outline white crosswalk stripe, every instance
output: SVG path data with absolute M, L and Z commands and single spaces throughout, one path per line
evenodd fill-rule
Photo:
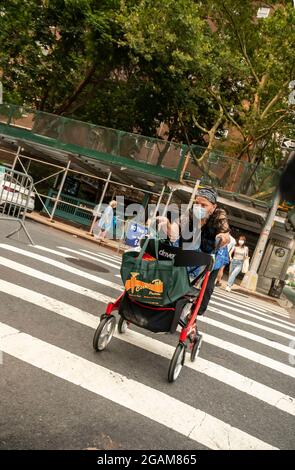
M 4 244 L 0 244 L 0 248 L 10 251 L 14 253 L 18 253 L 22 255 L 42 262 L 53 266 L 62 270 L 76 275 L 106 286 L 111 287 L 117 290 L 122 290 L 122 287 L 114 283 L 100 277 L 92 275 L 76 268 L 71 267 L 63 263 L 57 261 L 50 258 L 39 255 L 16 247 L 12 247 Z
M 121 263 L 122 257 L 114 254 L 110 255 L 104 252 L 94 252 L 87 250 L 83 249 L 79 250 L 83 253 L 84 252 L 90 254 L 94 256 L 103 257 L 101 258 L 109 259 L 112 261 L 116 261 L 119 263 Z
M 263 337 L 240 329 L 232 326 L 228 324 L 223 323 L 210 318 L 201 316 L 198 321 L 214 326 L 221 329 L 235 334 L 242 337 L 247 338 L 258 343 L 268 346 L 273 349 L 276 349 L 283 352 L 287 354 L 293 354 L 294 350 L 292 348 L 268 339 Z
M 102 259 L 109 260 L 114 263 L 118 264 L 120 267 L 122 259 L 123 258 L 113 255 L 111 256 L 101 252 L 94 253 L 88 250 L 86 250 L 82 249 L 81 251 L 80 249 L 80 254 L 86 253 L 93 256 L 99 258 L 97 259 Z
M 237 373 L 206 360 L 199 358 L 196 363 L 187 362 L 186 366 L 197 371 L 228 384 L 229 385 L 281 409 L 295 416 L 295 399 L 285 395 Z M 14 284 L 0 280 L 0 291 L 19 298 L 54 313 L 70 319 L 86 326 L 96 329 L 98 322 L 97 317 L 63 302 L 58 301 L 45 295 L 40 294 L 25 288 L 19 287 L 16 293 Z M 165 344 L 153 338 L 151 338 L 130 330 L 127 335 L 121 335 L 117 333 L 115 336 L 119 339 L 151 352 L 170 359 L 174 351 L 174 347 Z
M 253 308 L 256 312 L 263 313 L 270 312 L 276 314 L 279 316 L 282 316 L 281 314 L 286 315 L 288 314 L 280 310 L 275 311 L 271 309 L 272 304 L 268 307 L 264 302 L 264 306 L 260 303 L 256 304 L 253 300 L 251 302 L 247 299 L 239 298 L 237 293 L 234 297 L 229 295 L 229 293 L 224 290 L 221 294 L 221 291 L 216 288 L 214 292 L 214 298 L 218 298 L 227 302 L 233 305 L 241 306 L 241 307 L 250 309 Z M 278 315 L 278 313 L 279 312 L 280 315 Z
M 259 319 L 267 323 L 273 324 L 278 326 L 282 328 L 288 329 L 291 331 L 295 331 L 295 324 L 288 321 L 277 318 L 273 319 L 273 315 L 270 315 L 260 311 L 252 307 L 242 305 L 232 302 L 225 298 L 214 295 L 210 301 L 210 305 L 215 305 L 221 306 L 227 309 L 232 311 L 237 312 L 250 317 Z
M 77 252 L 79 251 L 75 250 L 65 247 L 57 247 L 65 251 L 71 253 L 78 254 L 81 256 L 82 253 L 83 255 L 83 256 L 87 258 L 95 261 L 99 261 L 101 263 L 114 268 L 116 269 L 120 269 L 119 268 L 118 264 L 113 261 L 112 262 L 108 261 L 102 257 L 98 258 L 97 256 L 90 255 L 85 253 Z
M 223 311 L 219 308 L 212 307 L 212 305 L 217 305 L 222 308 L 222 305 L 218 303 L 214 302 L 210 302 L 210 311 L 215 312 L 224 317 L 230 319 L 232 319 L 241 323 L 248 325 L 253 326 L 261 330 L 269 332 L 287 339 L 292 340 L 294 339 L 295 332 L 295 330 L 293 335 L 285 333 L 273 328 L 271 328 L 265 325 L 242 318 L 237 315 L 234 315 Z
M 200 443 L 211 449 L 223 449 L 272 450 L 276 448 L 212 416 L 152 388 L 123 376 L 57 347 L 14 329 L 0 323 L 0 330 L 1 346 L 3 351 L 39 368 L 103 397 L 144 416 Z M 17 334 L 17 341 L 14 340 Z
M 80 255 L 80 253 L 75 250 L 70 249 L 65 247 L 60 247 L 58 248 L 65 250 L 63 252 L 55 250 L 49 249 L 49 248 L 37 245 L 34 245 L 34 248 L 59 256 L 66 258 L 69 256 L 75 259 L 79 259 L 71 254 L 72 253 Z M 119 269 L 118 266 L 113 263 L 111 263 L 102 259 L 100 260 L 93 256 L 88 255 L 83 253 L 83 256 L 89 259 L 96 261 L 101 261 L 99 262 L 108 266 L 113 267 L 116 269 Z M 71 255 L 67 254 L 68 251 Z
M 33 250 L 35 249 L 44 251 L 51 254 L 65 258 L 65 257 L 69 257 L 70 255 L 67 255 L 69 254 L 63 252 L 38 245 L 31 245 L 31 247 Z M 75 259 L 79 259 L 78 258 L 71 255 L 71 259 L 72 258 Z
M 239 304 L 241 304 L 245 306 L 251 306 L 255 308 L 257 310 L 264 312 L 270 312 L 276 315 L 284 317 L 289 317 L 289 315 L 285 310 L 278 306 L 275 307 L 275 308 L 269 305 L 266 306 L 265 301 L 263 304 L 262 302 L 255 299 L 255 302 L 254 302 L 248 298 L 239 297 L 239 293 L 232 294 L 224 291 L 224 295 L 226 295 L 226 299 L 230 299 L 235 302 Z M 220 296 L 221 294 L 219 288 L 218 290 L 216 289 L 215 295 Z M 221 298 L 224 298 L 223 294 Z
M 114 301 L 114 298 L 109 297 L 94 291 L 46 274 L 42 272 L 11 261 L 4 258 L 0 258 L 0 264 L 19 271 L 50 283 L 73 291 L 89 297 L 104 303 L 108 303 Z M 262 364 L 284 374 L 295 377 L 295 372 L 294 368 L 268 358 L 262 355 L 254 353 L 246 349 L 224 341 L 217 338 L 206 333 L 204 336 L 206 342 L 225 349 L 254 361 L 258 364 Z M 48 309 L 49 305 L 58 304 L 58 302 L 50 298 L 48 304 L 45 298 L 32 291 L 28 291 L 18 286 L 17 290 L 15 290 L 14 285 L 0 280 L 0 290 L 9 294 L 21 298 L 26 301 L 30 302 Z M 63 307 L 59 307 L 52 311 L 56 313 L 74 311 L 73 306 L 66 305 Z M 22 292 L 27 292 L 27 294 L 22 296 Z M 73 314 L 72 316 L 67 315 L 68 318 L 73 318 Z M 96 328 L 97 326 L 97 318 L 96 321 Z M 90 326 L 91 324 L 84 323 Z
M 113 371 L 32 335 L 4 323 L 0 323 L 0 348 L 3 352 L 98 395 L 185 436 L 211 449 L 267 449 L 278 448 L 266 437 L 262 439 L 243 431 L 243 424 L 236 426 L 188 404 L 161 391 Z M 121 257 L 105 253 L 60 246 L 54 248 L 37 245 L 25 249 L 1 242 L 0 266 L 6 269 L 5 273 L 14 272 L 18 275 L 18 285 L 0 278 L 0 303 L 2 295 L 33 305 L 47 315 L 53 314 L 94 330 L 99 322 L 98 315 L 103 312 L 106 304 L 113 301 L 123 289 L 121 284 L 73 267 L 66 263 L 68 259 L 88 259 L 111 268 L 112 277 L 119 277 L 117 271 L 120 267 Z M 290 379 L 295 379 L 295 369 L 288 361 L 288 356 L 294 356 L 294 348 L 285 344 L 280 340 L 294 340 L 295 325 L 283 319 L 285 310 L 279 309 L 280 317 L 265 304 L 251 300 L 251 304 L 236 294 L 229 296 L 218 291 L 214 295 L 210 303 L 208 315 L 199 318 L 200 331 L 205 323 L 204 343 L 233 357 L 240 357 L 261 368 Z M 276 388 L 254 379 L 238 371 L 204 358 L 200 355 L 194 363 L 186 359 L 185 368 L 192 374 L 205 376 L 217 382 L 220 387 L 226 386 L 251 399 L 259 400 L 274 410 L 295 416 L 295 399 Z M 177 344 L 177 336 L 172 347 L 163 337 L 149 336 L 143 329 L 139 332 L 131 329 L 124 335 L 115 332 L 115 340 L 129 345 L 170 360 Z M 57 299 L 53 296 L 38 292 L 38 281 L 58 289 L 60 299 L 62 290 L 74 292 L 83 298 L 89 298 L 98 302 L 97 316 L 82 308 Z M 276 359 L 275 351 L 286 354 L 286 363 Z M 260 354 L 260 345 L 269 347 L 269 355 Z M 223 330 L 230 334 L 231 341 L 222 340 Z M 55 275 L 45 272 L 48 266 L 56 268 Z M 240 345 L 241 336 L 248 342 L 246 348 Z M 266 337 L 269 333 L 277 336 L 275 342 Z M 97 284 L 94 288 L 85 287 L 88 281 Z M 39 263 L 38 269 L 28 266 L 32 262 Z M 39 255 L 35 250 L 47 252 L 48 256 Z M 31 278 L 35 280 L 34 288 L 27 282 Z M 18 257 L 17 261 L 9 259 L 10 254 Z M 56 261 L 56 257 L 63 257 L 66 262 Z M 113 290 L 106 293 L 104 287 Z M 224 320 L 218 322 L 216 315 Z M 247 331 L 247 327 L 252 329 L 255 333 Z M 214 327 L 214 336 L 210 330 Z M 13 314 L 10 319 L 13 325 Z
M 269 368 L 273 370 L 291 377 L 295 379 L 295 369 L 292 365 L 287 365 L 283 363 L 246 348 L 240 346 L 216 337 L 210 334 L 206 333 L 204 335 L 204 341 L 212 345 L 251 361 Z M 294 350 L 293 355 L 294 357 Z
M 81 286 L 54 276 L 47 274 L 42 271 L 37 270 L 24 265 L 2 257 L 0 257 L 0 265 L 1 265 L 16 271 L 32 277 L 36 279 L 41 279 L 46 282 L 62 288 L 67 289 L 78 294 L 87 296 L 101 302 L 106 303 L 112 302 L 113 298 L 104 295 L 98 292 Z

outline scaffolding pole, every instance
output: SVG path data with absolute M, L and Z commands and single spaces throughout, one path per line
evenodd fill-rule
M 59 202 L 60 196 L 62 192 L 65 181 L 71 164 L 71 160 L 69 160 L 66 168 L 64 172 L 63 176 L 58 193 L 50 216 L 50 221 L 53 222 L 53 218 L 57 207 L 57 205 Z
M 89 233 L 92 234 L 93 230 L 94 227 L 98 217 L 99 212 L 105 196 L 107 188 L 109 184 L 112 173 L 111 170 L 105 183 L 103 191 L 98 205 L 97 213 L 94 217 Z

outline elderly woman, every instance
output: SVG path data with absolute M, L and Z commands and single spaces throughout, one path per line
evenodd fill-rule
M 212 188 L 207 187 L 199 189 L 192 209 L 187 214 L 171 224 L 166 217 L 158 217 L 161 226 L 164 226 L 168 237 L 173 244 L 182 244 L 183 248 L 192 249 L 196 249 L 206 253 L 213 253 L 216 248 L 216 244 L 218 239 L 220 248 L 226 246 L 230 240 L 230 230 L 226 212 L 217 206 L 217 192 Z M 215 266 L 210 275 L 201 306 L 198 314 L 201 315 L 205 312 L 214 289 L 215 282 L 220 266 L 217 252 Z M 198 275 L 198 268 L 191 268 L 189 272 L 191 282 Z
M 105 209 L 100 219 L 97 224 L 97 227 L 99 231 L 98 234 L 94 234 L 94 237 L 98 240 L 104 240 L 108 232 L 110 232 L 112 237 L 113 233 L 114 213 L 114 209 L 116 208 L 117 204 L 116 200 L 112 200 Z

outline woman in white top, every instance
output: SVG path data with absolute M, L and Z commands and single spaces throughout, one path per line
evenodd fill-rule
M 226 289 L 226 291 L 230 291 L 232 286 L 234 283 L 236 278 L 241 271 L 245 260 L 249 255 L 249 251 L 247 246 L 245 245 L 246 241 L 246 237 L 242 235 L 238 238 L 238 242 L 237 246 L 235 246 L 232 257 L 232 260 L 230 265 L 230 269 L 228 283 Z

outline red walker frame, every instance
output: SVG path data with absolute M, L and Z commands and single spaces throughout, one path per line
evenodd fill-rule
M 197 327 L 197 317 L 214 263 L 214 257 L 211 262 L 207 264 L 205 270 L 201 273 L 196 280 L 202 285 L 194 291 L 190 291 L 179 299 L 186 299 L 192 303 L 192 307 L 186 319 L 187 323 L 181 326 L 179 340 L 169 366 L 168 377 L 168 382 L 174 382 L 177 378 L 181 369 L 184 365 L 187 346 L 187 342 L 189 342 L 191 361 L 194 361 L 197 354 L 200 348 L 202 337 L 198 332 Z M 95 333 L 93 340 L 93 346 L 96 351 L 103 351 L 111 339 L 115 330 L 116 321 L 115 316 L 111 314 L 119 309 L 121 301 L 126 291 L 123 291 L 119 297 L 113 302 L 107 304 L 105 313 L 101 315 L 100 322 Z M 178 307 L 153 307 L 149 305 L 141 304 L 132 300 L 136 304 L 156 311 L 163 310 L 174 310 Z M 128 326 L 133 323 L 121 316 L 118 327 L 118 331 L 122 334 L 126 331 L 123 327 L 125 321 Z M 178 321 L 178 325 L 182 325 L 174 315 L 174 322 Z M 175 331 L 176 326 L 173 322 L 172 331 Z M 180 308 L 184 308 L 185 304 Z

